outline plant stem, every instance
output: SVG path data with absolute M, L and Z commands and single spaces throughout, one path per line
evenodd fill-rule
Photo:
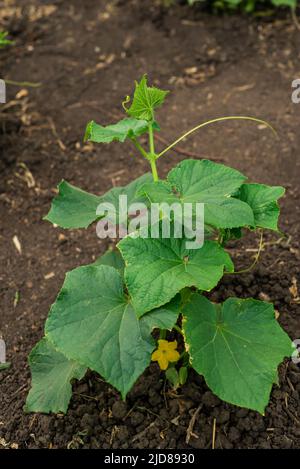
M 160 339 L 165 340 L 166 338 L 166 330 L 164 329 L 160 329 L 159 338 Z
M 27 82 L 28 81 L 20 82 L 12 80 L 6 80 L 6 79 L 4 80 L 6 84 L 21 87 L 29 87 L 36 88 L 41 86 L 43 84 L 39 83 Z
M 159 180 L 155 159 L 151 159 L 150 161 L 151 169 L 153 177 L 153 179 L 155 182 Z
M 159 180 L 156 164 L 156 162 L 157 156 L 155 152 L 154 139 L 152 123 L 151 121 L 149 124 L 149 146 L 150 151 L 148 155 L 148 158 L 150 162 L 153 179 L 155 182 Z
M 152 122 L 149 122 L 148 129 L 149 127 L 149 140 L 150 154 L 151 156 L 155 156 L 155 152 L 154 139 L 153 131 Z
M 138 140 L 134 137 L 131 139 L 134 144 L 138 150 L 139 150 L 143 157 L 146 157 L 144 158 L 149 159 L 148 153 L 146 152 Z
M 180 328 L 179 326 L 175 325 L 173 327 L 174 331 L 175 330 L 180 334 L 183 336 L 184 336 L 183 332 Z
M 222 117 L 210 120 L 200 124 L 195 127 L 191 129 L 176 140 L 156 156 L 158 158 L 164 155 L 164 154 L 175 146 L 182 140 L 194 132 L 205 126 L 218 122 L 230 120 L 248 120 L 263 124 L 270 128 L 275 135 L 277 136 L 277 134 L 275 130 L 270 124 L 265 121 L 253 117 L 243 116 L 224 116 L 226 117 Z

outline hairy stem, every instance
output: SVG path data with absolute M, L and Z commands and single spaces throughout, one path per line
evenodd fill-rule
M 263 120 L 252 117 L 244 116 L 227 116 L 223 117 L 217 118 L 202 123 L 191 129 L 176 140 L 156 156 L 158 158 L 162 156 L 176 145 L 185 138 L 194 132 L 205 126 L 218 122 L 230 120 L 247 120 L 256 122 L 262 124 L 266 125 L 267 127 L 271 129 L 274 134 L 277 135 L 276 131 L 275 130 L 270 124 Z
M 148 158 L 150 162 L 153 179 L 154 181 L 158 181 L 159 179 L 157 170 L 156 163 L 157 156 L 155 152 L 154 139 L 152 123 L 151 121 L 149 124 L 149 150 Z
M 155 159 L 151 159 L 153 160 L 150 160 L 151 169 L 153 177 L 153 179 L 155 182 L 159 180 L 156 164 Z
M 149 159 L 148 154 L 144 149 L 138 140 L 134 137 L 130 139 L 132 140 L 132 141 L 135 146 L 139 151 L 142 155 L 144 157 L 147 159 Z

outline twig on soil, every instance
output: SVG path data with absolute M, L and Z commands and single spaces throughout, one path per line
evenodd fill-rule
M 165 408 L 168 409 L 168 402 L 166 396 L 166 388 L 167 380 L 165 379 L 163 387 L 163 393 Z
M 289 416 L 291 418 L 295 421 L 298 426 L 300 426 L 300 420 L 298 420 L 294 414 L 287 408 L 284 409 L 285 411 Z
M 112 445 L 113 441 L 119 429 L 118 428 L 116 425 L 114 425 L 111 432 L 110 440 L 109 443 L 111 447 Z
M 160 419 L 163 420 L 167 421 L 166 419 L 162 417 L 158 414 L 157 414 L 149 409 L 145 407 L 141 406 L 137 406 L 137 409 L 142 410 L 144 410 L 150 414 L 155 416 Z
M 291 14 L 293 22 L 295 26 L 298 30 L 299 32 L 300 30 L 300 24 L 298 20 L 296 10 L 295 8 L 291 8 Z
M 189 423 L 186 433 L 186 444 L 189 444 L 190 439 L 193 435 L 194 438 L 200 438 L 194 432 L 193 434 L 193 430 L 196 420 L 196 419 L 203 405 L 201 404 L 200 404 L 192 416 Z
M 288 385 L 289 385 L 290 388 L 294 393 L 295 389 L 293 385 L 289 378 L 290 377 L 286 377 Z
M 72 394 L 77 395 L 85 399 L 90 400 L 94 400 L 98 402 L 99 400 L 98 398 L 84 394 L 76 392 L 75 392 Z
M 127 413 L 123 418 L 122 420 L 124 421 L 128 418 L 135 408 L 136 406 L 136 404 L 133 405 L 133 406 Z
M 155 422 L 151 422 L 145 429 L 137 434 L 133 437 L 132 442 L 133 442 L 139 439 L 145 435 L 149 429 L 155 425 Z
M 29 426 L 29 430 L 31 430 L 37 418 L 37 414 L 36 413 L 30 421 Z
M 23 385 L 19 388 L 10 396 L 11 398 L 9 402 L 9 405 L 17 395 L 26 390 L 27 390 L 28 386 L 27 383 Z
M 48 121 L 53 134 L 57 141 L 58 145 L 63 152 L 65 152 L 67 148 L 66 147 L 58 135 L 53 119 L 50 117 L 49 116 Z
M 29 87 L 36 88 L 41 86 L 43 84 L 41 83 L 37 83 L 25 81 L 21 82 L 16 81 L 12 80 L 6 80 L 6 79 L 4 80 L 6 84 L 21 87 Z
M 212 439 L 212 449 L 215 449 L 215 445 L 216 433 L 216 418 L 214 418 L 213 423 Z

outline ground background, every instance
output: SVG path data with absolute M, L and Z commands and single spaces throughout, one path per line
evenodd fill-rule
M 178 7 L 167 10 L 157 7 L 153 1 L 19 1 L 0 1 L 0 29 L 10 30 L 16 46 L 0 51 L 0 76 L 7 79 L 42 83 L 41 87 L 23 89 L 9 85 L 7 105 L 1 107 L 0 128 L 0 250 L 0 332 L 6 341 L 11 369 L 0 373 L 0 448 L 8 447 L 177 448 L 210 448 L 212 444 L 212 426 L 215 418 L 217 431 L 215 446 L 223 448 L 300 448 L 300 368 L 289 363 L 281 365 L 281 386 L 274 389 L 265 417 L 221 402 L 208 391 L 202 378 L 192 375 L 187 385 L 176 394 L 165 386 L 156 364 L 151 365 L 131 392 L 126 404 L 120 403 L 118 394 L 93 374 L 78 384 L 67 416 L 24 415 L 22 409 L 30 384 L 30 376 L 26 360 L 29 351 L 42 335 L 44 321 L 62 283 L 65 272 L 81 264 L 89 263 L 107 248 L 108 243 L 97 240 L 94 229 L 64 232 L 43 221 L 58 182 L 63 178 L 84 189 L 100 194 L 117 184 L 124 184 L 146 171 L 146 162 L 134 157 L 134 149 L 127 145 L 94 146 L 81 143 L 86 123 L 92 119 L 103 124 L 112 122 L 122 111 L 120 102 L 132 89 L 133 80 L 147 72 L 152 83 L 172 91 L 163 110 L 157 114 L 162 128 L 161 137 L 171 141 L 183 131 L 203 120 L 224 115 L 250 115 L 266 119 L 278 130 L 279 138 L 275 140 L 268 130 L 251 123 L 223 123 L 202 131 L 181 144 L 181 148 L 202 157 L 226 163 L 246 173 L 251 181 L 284 185 L 288 190 L 282 202 L 281 228 L 287 237 L 263 252 L 261 264 L 251 273 L 222 283 L 210 296 L 221 301 L 231 295 L 271 299 L 280 313 L 279 320 L 293 339 L 300 337 L 300 312 L 296 289 L 289 289 L 299 278 L 299 142 L 300 106 L 291 103 L 291 80 L 300 77 L 300 34 L 289 16 L 279 13 L 273 17 L 258 20 L 240 16 L 211 16 L 201 10 Z M 254 252 L 236 243 L 231 250 L 238 267 L 247 266 Z M 172 152 L 169 157 L 161 158 L 161 175 L 185 156 Z M 192 435 L 187 436 L 189 421 L 200 405 Z M 253 250 L 257 245 L 257 239 L 250 237 L 246 247 Z M 21 254 L 13 242 L 14 235 L 20 243 Z M 272 235 L 267 238 L 271 243 L 279 239 Z

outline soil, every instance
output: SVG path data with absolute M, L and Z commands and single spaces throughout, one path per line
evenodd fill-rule
M 132 82 L 147 71 L 151 81 L 172 91 L 158 119 L 162 127 L 161 138 L 170 141 L 196 123 L 222 115 L 252 115 L 268 120 L 279 132 L 276 140 L 267 129 L 252 123 L 234 123 L 218 124 L 188 139 L 180 147 L 198 157 L 221 161 L 244 172 L 252 181 L 283 185 L 288 189 L 282 201 L 281 229 L 285 236 L 269 235 L 258 266 L 252 272 L 234 277 L 228 276 L 209 296 L 219 301 L 231 296 L 260 298 L 274 302 L 279 314 L 278 320 L 293 339 L 300 338 L 300 306 L 296 288 L 300 270 L 299 257 L 299 118 L 300 106 L 291 102 L 291 81 L 299 76 L 299 49 L 300 33 L 289 16 L 278 14 L 262 19 L 239 16 L 213 16 L 200 9 L 181 6 L 165 9 L 157 5 L 155 1 L 43 1 L 1 1 L 0 27 L 11 32 L 16 45 L 0 51 L 1 76 L 13 80 L 41 83 L 39 88 L 8 86 L 7 105 L 2 105 L 0 114 L 1 170 L 0 190 L 1 296 L 0 331 L 7 344 L 8 359 L 12 364 L 10 369 L 0 372 L 0 448 L 211 448 L 214 421 L 216 425 L 215 448 L 300 448 L 300 366 L 287 361 L 280 366 L 280 386 L 274 386 L 270 403 L 264 416 L 222 402 L 208 390 L 203 379 L 192 372 L 186 385 L 175 392 L 166 385 L 157 365 L 153 363 L 140 378 L 124 404 L 116 391 L 92 373 L 74 386 L 74 394 L 67 415 L 24 415 L 23 407 L 30 384 L 27 356 L 32 347 L 42 337 L 44 321 L 68 270 L 90 262 L 107 249 L 108 242 L 98 240 L 93 228 L 80 231 L 63 231 L 42 220 L 48 210 L 58 182 L 63 178 L 86 190 L 101 194 L 113 185 L 124 184 L 147 170 L 145 161 L 133 157 L 134 149 L 128 145 L 95 146 L 81 143 L 86 123 L 92 119 L 103 124 L 111 122 L 121 113 L 120 101 L 132 90 Z M 229 248 L 238 268 L 249 265 L 258 242 L 256 235 L 250 235 L 242 242 L 233 242 Z M 161 159 L 160 173 L 164 174 L 185 155 L 173 152 Z M 188 426 L 197 410 L 194 427 Z M 161 139 L 156 144 L 163 149 Z

